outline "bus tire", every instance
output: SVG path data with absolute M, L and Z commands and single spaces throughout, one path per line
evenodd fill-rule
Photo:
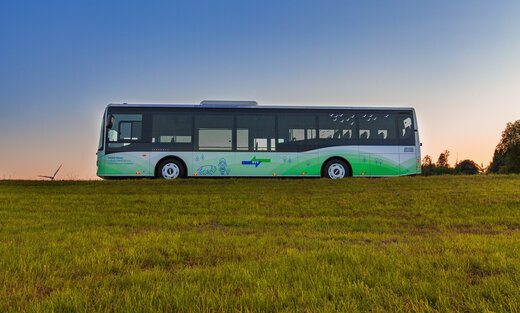
M 185 177 L 185 169 L 182 163 L 175 159 L 165 159 L 157 166 L 155 175 L 157 178 L 168 179 L 174 179 L 181 178 Z
M 326 177 L 332 179 L 340 179 L 351 176 L 350 169 L 347 164 L 343 161 L 339 159 L 331 159 L 325 164 L 323 173 L 325 178 Z

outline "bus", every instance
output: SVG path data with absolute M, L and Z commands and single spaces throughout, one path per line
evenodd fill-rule
M 268 106 L 259 105 L 254 101 L 213 101 L 206 100 L 197 105 L 110 104 L 106 107 L 102 122 L 97 157 L 97 175 L 102 178 L 152 177 L 170 179 L 193 177 L 322 177 L 334 179 L 350 177 L 372 177 L 416 175 L 421 173 L 420 145 L 415 110 L 411 107 L 384 107 Z

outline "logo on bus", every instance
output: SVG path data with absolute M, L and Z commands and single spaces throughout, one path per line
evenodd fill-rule
M 257 159 L 255 155 L 250 161 L 242 161 L 242 165 L 255 165 L 255 168 L 259 166 L 262 162 L 266 163 L 270 163 L 272 161 L 269 159 Z

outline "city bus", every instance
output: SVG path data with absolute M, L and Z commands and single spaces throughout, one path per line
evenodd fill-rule
M 415 110 L 410 107 L 387 107 L 269 106 L 258 105 L 255 101 L 205 101 L 193 105 L 109 104 L 104 111 L 97 154 L 97 175 L 102 178 L 152 177 L 167 179 L 175 179 L 189 177 L 322 177 L 334 179 L 350 177 L 372 177 L 416 175 L 421 173 L 420 145 Z

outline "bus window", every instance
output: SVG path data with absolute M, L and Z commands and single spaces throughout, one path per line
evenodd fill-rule
M 180 113 L 152 113 L 152 143 L 192 143 L 192 117 L 190 114 L 178 112 Z
M 241 128 L 237 127 L 236 134 L 237 132 L 237 150 L 240 151 L 248 151 L 249 149 L 249 129 L 245 128 Z
M 359 120 L 359 138 L 361 142 L 371 142 L 375 144 L 395 144 L 397 139 L 396 135 L 395 114 L 383 114 L 365 113 L 360 115 Z
M 278 143 L 297 142 L 301 142 L 313 139 L 316 139 L 316 120 L 314 115 L 300 115 L 280 115 L 278 119 Z
M 120 130 L 119 137 L 120 140 L 139 140 L 141 137 L 142 122 L 140 121 L 121 121 L 119 126 Z
M 129 145 L 133 142 L 142 140 L 142 114 L 116 114 L 118 113 L 110 115 L 114 118 L 114 121 L 110 128 L 108 128 L 107 135 L 108 147 L 113 148 L 117 148 Z
M 195 150 L 232 150 L 232 139 L 233 119 L 233 115 L 215 114 L 203 114 L 195 116 L 195 133 L 197 137 Z
M 414 128 L 412 114 L 399 114 L 398 120 L 399 134 L 399 144 L 404 145 L 414 145 L 415 139 L 413 135 L 414 133 Z
M 276 151 L 275 142 L 275 116 L 251 115 L 237 115 L 237 151 Z
M 318 135 L 320 140 L 341 141 L 348 141 L 357 138 L 356 127 L 357 129 L 356 120 L 356 115 L 352 113 L 346 112 L 333 112 L 335 113 L 321 114 L 318 117 L 319 133 Z

